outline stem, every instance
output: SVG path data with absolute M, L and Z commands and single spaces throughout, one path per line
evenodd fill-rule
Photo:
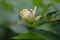
M 49 23 L 60 21 L 60 19 L 55 19 L 48 22 L 51 22 Z

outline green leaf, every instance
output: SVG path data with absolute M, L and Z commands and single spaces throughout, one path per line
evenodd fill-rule
M 42 11 L 41 15 L 43 16 L 50 6 L 53 5 L 53 1 L 51 4 L 50 2 L 47 6 L 46 4 L 46 8 L 45 6 L 44 9 Z
M 43 0 L 32 0 L 32 1 L 35 7 L 36 5 L 37 7 L 43 4 Z
M 42 30 L 33 30 L 32 32 L 24 33 L 26 34 L 21 34 L 15 37 L 12 38 L 15 39 L 36 39 L 45 40 L 43 39 L 48 40 L 60 40 L 60 37 L 55 34 L 54 33 Z
M 55 28 L 60 24 L 60 21 L 55 21 L 57 22 L 50 23 L 51 28 L 50 26 L 50 28 L 54 29 Z
M 29 33 L 21 34 L 13 38 L 14 39 L 39 39 L 44 40 L 39 36 L 37 35 L 33 32 L 27 32 Z
M 53 0 L 56 2 L 60 2 L 60 0 Z
M 56 14 L 57 11 L 53 11 L 55 12 L 51 12 L 46 15 L 48 21 L 51 20 L 53 14 Z
M 41 20 L 35 22 L 30 26 L 36 27 L 41 25 L 45 23 L 44 22 L 41 18 Z
M 3 11 L 6 12 L 6 11 L 9 12 L 13 12 L 13 6 L 6 2 L 6 0 L 2 0 L 4 1 L 0 1 L 0 6 L 1 6 Z
M 48 31 L 42 30 L 36 30 L 35 33 L 42 37 L 46 40 L 60 40 L 60 37 L 53 33 Z
M 43 29 L 41 30 L 51 31 L 51 29 L 49 25 L 50 25 L 50 23 L 46 24 L 46 23 L 37 27 L 35 27 L 35 29 L 39 30 Z

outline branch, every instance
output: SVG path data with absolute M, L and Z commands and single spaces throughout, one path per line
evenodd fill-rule
M 60 21 L 60 17 L 59 19 L 55 19 L 48 22 L 50 23 Z

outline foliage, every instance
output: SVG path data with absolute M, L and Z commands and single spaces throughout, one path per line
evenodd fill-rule
M 60 28 L 59 30 L 60 26 L 60 15 L 59 17 L 60 13 L 60 7 L 59 9 L 60 5 L 60 0 L 0 0 L 0 34 L 1 32 L 0 36 L 0 40 L 2 40 L 7 39 L 5 40 L 9 39 L 7 40 L 11 39 L 15 39 L 13 40 L 18 39 L 30 39 L 30 40 L 34 39 L 39 40 L 37 39 L 42 40 L 60 40 L 60 30 L 59 32 Z M 32 8 L 33 10 L 33 6 L 34 7 L 37 6 L 38 7 L 37 10 L 36 14 L 40 14 L 37 16 L 41 16 L 41 17 L 38 21 L 34 22 L 31 24 L 28 23 L 28 27 L 21 19 L 20 17 L 19 19 L 19 14 L 21 10 L 26 8 L 27 9 L 31 9 Z

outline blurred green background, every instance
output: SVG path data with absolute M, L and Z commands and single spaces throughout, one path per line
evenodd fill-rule
M 42 14 L 42 16 L 44 17 L 44 20 L 43 21 L 47 21 L 51 19 L 59 19 L 60 18 L 60 0 L 0 0 L 0 40 L 3 40 L 6 39 L 6 40 L 14 37 L 15 38 L 15 36 L 17 36 L 17 38 L 21 38 L 22 37 L 22 40 L 24 37 L 22 37 L 22 36 L 25 36 L 26 38 L 28 37 L 29 38 L 29 36 L 26 37 L 26 35 L 33 35 L 33 36 L 30 36 L 30 37 L 32 37 L 32 38 L 36 36 L 37 37 L 35 34 L 31 32 L 31 34 L 28 33 L 29 32 L 31 31 L 26 27 L 26 25 L 21 21 L 21 19 L 19 18 L 19 14 L 22 9 L 29 9 L 30 10 L 30 9 L 33 9 L 35 5 L 38 7 L 36 15 L 41 15 Z M 52 22 L 52 23 L 45 23 L 45 24 L 43 23 L 43 25 L 40 25 L 38 27 L 34 27 L 34 29 L 39 30 L 41 29 L 42 30 L 45 30 L 44 32 L 42 32 L 42 34 L 39 33 L 42 36 L 43 35 L 44 37 L 43 36 L 41 40 L 43 40 L 43 38 L 46 40 L 55 40 L 54 38 L 55 38 L 55 35 L 53 36 L 53 38 L 50 36 L 50 34 L 47 33 L 47 34 L 46 33 L 44 33 L 45 31 L 52 32 L 57 35 L 60 36 L 60 20 L 56 22 Z M 51 18 L 51 15 L 53 14 L 52 12 L 53 12 L 57 10 L 58 12 L 53 15 L 52 18 Z M 25 35 L 21 35 L 21 37 L 16 35 L 19 35 L 20 34 L 28 33 L 28 34 Z M 51 5 L 49 5 L 51 3 L 54 2 L 54 4 Z M 60 39 L 57 38 L 56 40 L 60 40 Z M 52 13 L 52 14 L 48 14 L 48 13 Z M 47 5 L 49 5 L 48 7 Z M 48 34 L 48 36 L 46 36 Z M 44 8 L 46 8 L 44 9 Z M 46 16 L 48 16 L 46 17 Z M 47 20 L 47 19 L 49 19 Z M 54 29 L 52 30 L 52 29 Z M 44 35 L 44 34 L 46 34 Z M 45 38 L 45 37 L 47 37 Z M 58 14 L 58 15 L 57 14 Z M 34 24 L 35 25 L 35 24 Z M 44 34 L 43 34 L 44 33 Z M 53 34 L 52 34 L 53 35 Z M 50 37 L 49 36 L 50 36 Z M 39 37 L 38 37 L 39 38 Z M 49 38 L 48 37 L 49 37 Z M 50 39 L 49 38 L 50 38 Z M 52 39 L 51 38 L 52 38 Z

